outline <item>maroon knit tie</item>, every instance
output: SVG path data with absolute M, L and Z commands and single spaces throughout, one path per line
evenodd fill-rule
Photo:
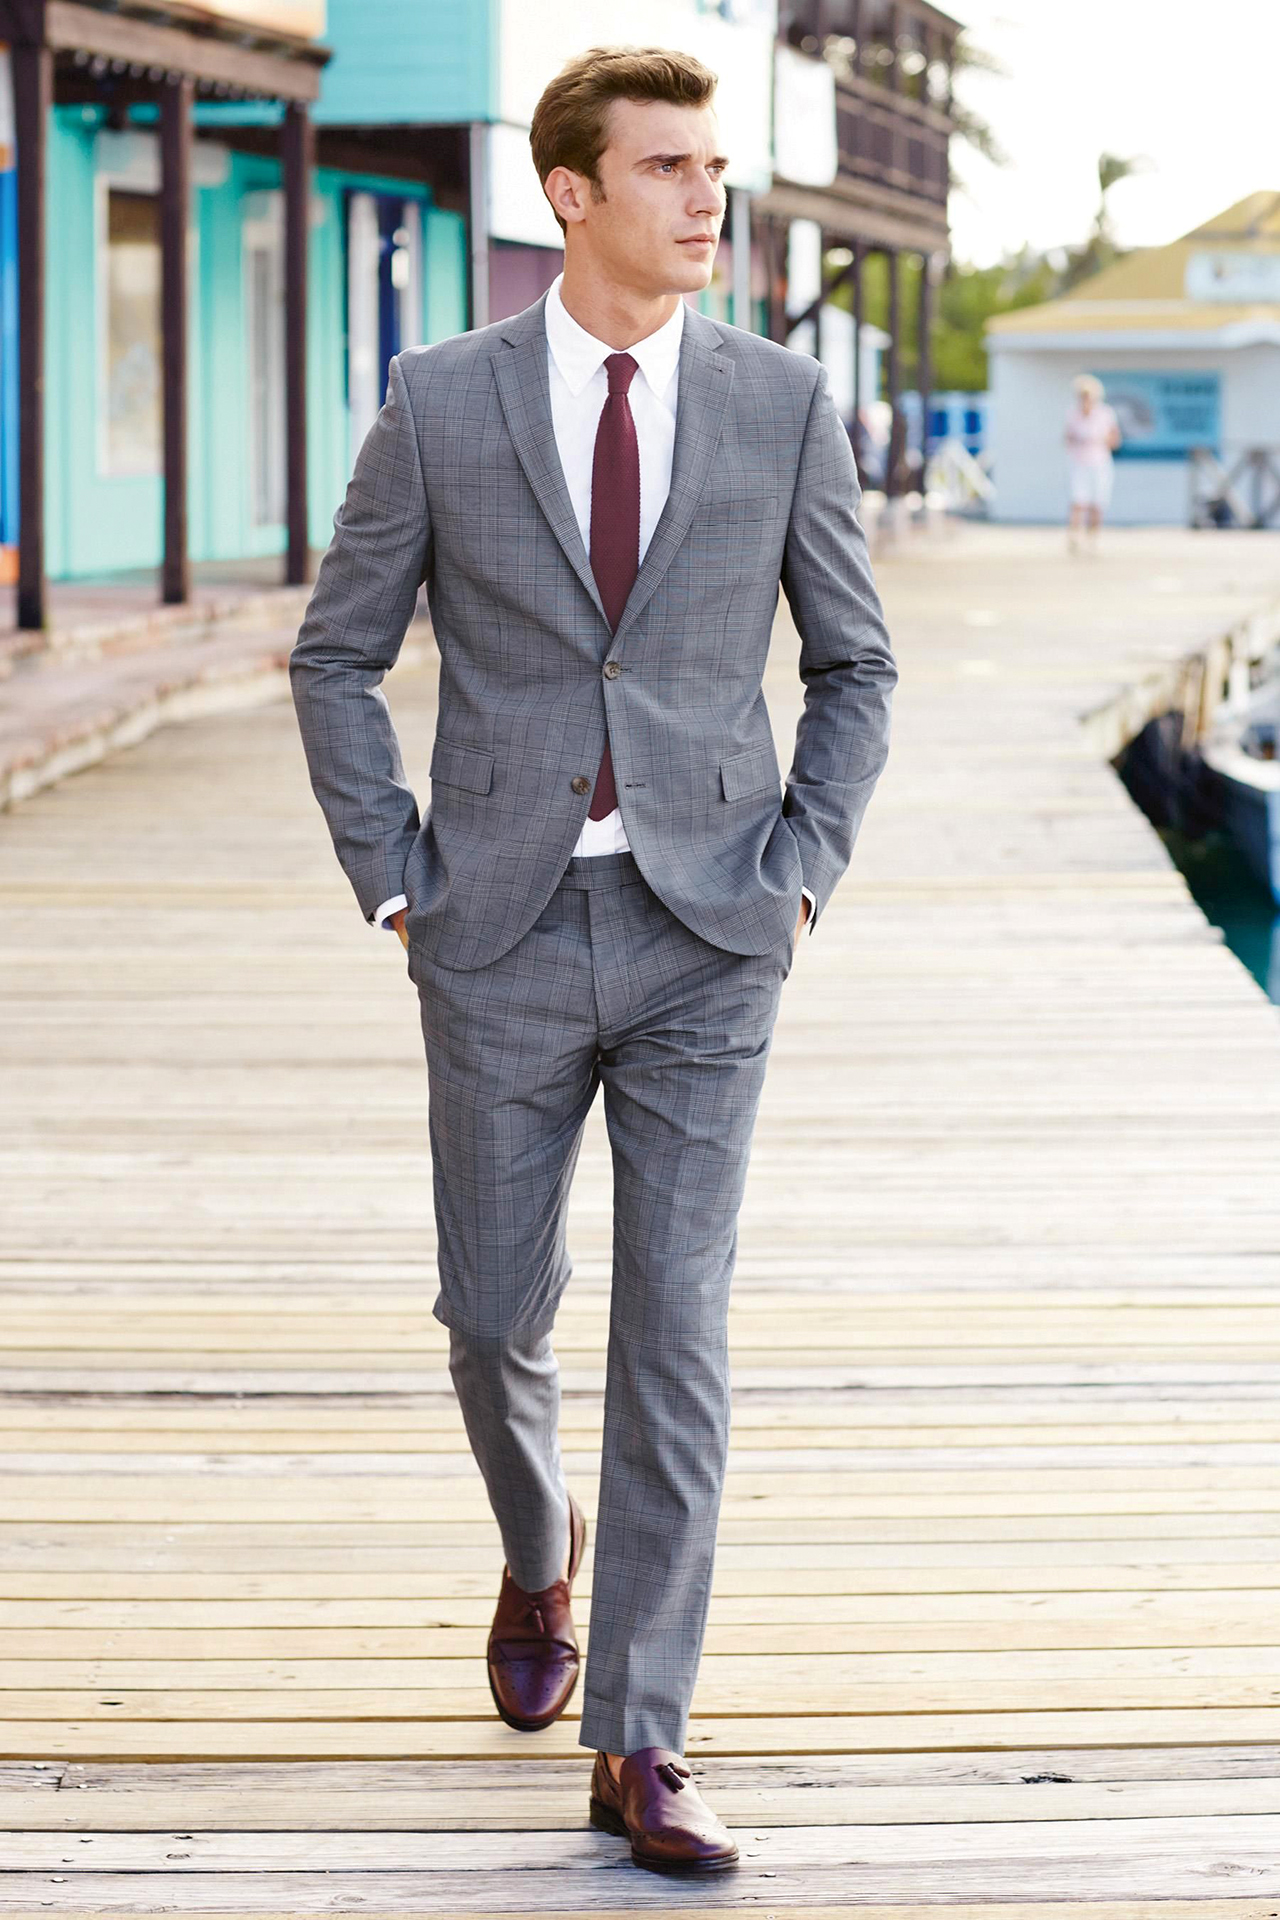
M 610 628 L 616 630 L 638 571 L 640 531 L 640 480 L 638 440 L 627 393 L 638 364 L 629 353 L 614 353 L 605 359 L 609 390 L 599 419 L 593 454 L 590 524 L 590 561 Z M 609 745 L 607 738 L 588 812 L 592 820 L 602 819 L 617 807 L 617 796 Z

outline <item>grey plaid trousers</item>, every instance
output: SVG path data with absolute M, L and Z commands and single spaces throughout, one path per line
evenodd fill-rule
M 601 1479 L 580 1744 L 626 1755 L 650 1744 L 682 1751 L 706 1622 L 729 1428 L 727 1311 L 751 1136 L 788 958 L 726 952 L 691 932 L 646 884 L 631 853 L 571 860 L 550 901 L 520 942 L 479 970 L 447 969 L 411 943 L 408 968 L 419 989 L 427 1059 L 440 1286 L 432 1312 L 450 1329 L 451 1371 L 515 1581 L 534 1591 L 562 1573 L 567 1549 L 567 1507 L 557 1439 L 558 1377 L 549 1334 L 569 1272 L 564 1213 L 585 1117 L 601 1084 L 615 1172 L 613 1266 Z

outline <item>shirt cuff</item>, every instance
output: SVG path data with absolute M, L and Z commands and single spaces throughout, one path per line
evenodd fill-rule
M 811 935 L 814 927 L 816 914 L 816 902 L 815 897 L 811 890 L 802 886 L 802 895 L 809 903 L 809 913 L 806 920 L 806 931 Z
M 408 906 L 407 898 L 403 893 L 386 900 L 376 911 L 372 918 L 372 925 L 383 930 L 396 931 L 391 925 L 388 916 Z

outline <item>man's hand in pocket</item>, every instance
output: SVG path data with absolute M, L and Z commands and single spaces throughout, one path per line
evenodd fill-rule
M 405 925 L 407 913 L 407 908 L 398 909 L 390 918 L 392 925 L 399 936 L 402 944 L 407 951 L 409 943 Z

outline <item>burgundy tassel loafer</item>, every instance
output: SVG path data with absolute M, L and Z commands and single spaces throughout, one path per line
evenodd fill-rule
M 570 1555 L 568 1575 L 540 1591 L 527 1592 L 516 1585 L 506 1564 L 487 1648 L 489 1686 L 500 1717 L 518 1731 L 539 1731 L 552 1724 L 564 1709 L 576 1685 L 579 1669 L 579 1650 L 570 1608 L 571 1589 L 586 1543 L 586 1522 L 580 1509 L 570 1493 Z
M 631 1839 L 631 1858 L 637 1866 L 672 1875 L 710 1874 L 738 1866 L 739 1852 L 729 1832 L 701 1798 L 686 1762 L 676 1752 L 649 1746 L 623 1759 L 616 1782 L 602 1752 L 597 1754 L 591 1782 L 590 1821 L 598 1829 Z

